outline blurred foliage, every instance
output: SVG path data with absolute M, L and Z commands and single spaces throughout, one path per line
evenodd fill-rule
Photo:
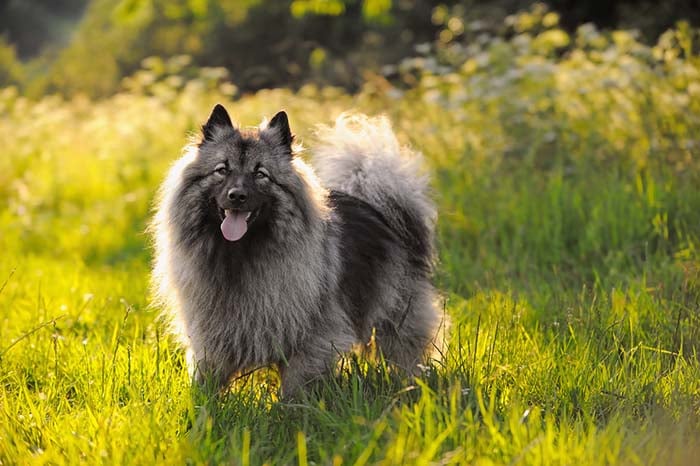
M 56 92 L 71 95 L 81 92 L 93 97 L 109 95 L 119 88 L 121 78 L 139 69 L 141 61 L 148 56 L 168 57 L 185 54 L 191 56 L 194 65 L 224 67 L 230 72 L 234 82 L 244 91 L 280 86 L 298 87 L 309 82 L 340 85 L 351 90 L 360 89 L 363 69 L 377 69 L 381 63 L 394 63 L 411 52 L 414 42 L 431 40 L 434 28 L 430 21 L 431 3 L 426 0 L 404 0 L 394 3 L 384 0 L 349 1 L 275 0 L 119 0 L 93 0 L 88 5 L 84 16 L 73 35 L 70 45 L 51 58 L 41 57 L 42 70 L 21 86 L 24 92 L 33 96 Z
M 15 45 L 19 57 L 26 59 L 37 55 L 44 49 L 49 48 L 44 52 L 53 53 L 57 48 L 66 44 L 75 25 L 80 19 L 89 0 L 0 0 L 0 35 L 4 35 L 6 40 Z
M 14 46 L 6 42 L 7 41 L 0 36 L 0 83 L 7 85 L 12 84 L 18 85 L 23 81 L 24 69 L 17 58 L 15 48 Z
M 359 90 L 368 73 L 378 73 L 382 66 L 395 64 L 414 55 L 417 44 L 447 42 L 460 38 L 478 41 L 478 30 L 503 35 L 503 18 L 529 7 L 531 0 L 493 0 L 486 2 L 470 0 L 194 0 L 22 0 L 0 1 L 0 31 L 22 61 L 5 52 L 0 52 L 0 85 L 17 84 L 25 94 L 35 97 L 54 92 L 70 95 L 81 93 L 94 97 L 111 95 L 120 88 L 121 80 L 139 69 L 142 60 L 150 56 L 172 57 L 189 54 L 193 66 L 224 67 L 242 92 L 275 87 L 298 88 L 307 83 L 341 86 L 352 92 Z M 691 24 L 700 20 L 700 10 L 688 0 L 674 0 L 658 5 L 652 2 L 611 1 L 575 2 L 571 0 L 551 0 L 554 9 L 562 14 L 563 30 L 571 35 L 583 22 L 642 30 L 641 42 L 652 42 L 678 19 L 687 18 Z M 441 22 L 448 11 L 452 23 Z
M 646 168 L 652 156 L 663 155 L 662 167 L 675 167 L 679 174 L 697 161 L 691 152 L 697 147 L 698 121 L 695 116 L 700 110 L 700 61 L 693 51 L 699 41 L 700 33 L 684 22 L 661 35 L 655 45 L 647 46 L 631 31 L 600 32 L 593 25 L 585 24 L 570 35 L 559 27 L 559 15 L 542 4 L 535 4 L 529 11 L 506 17 L 498 35 L 491 34 L 480 22 L 467 22 L 460 7 L 436 9 L 432 17 L 442 28 L 435 43 L 423 45 L 421 57 L 404 60 L 395 70 L 405 85 L 423 98 L 449 110 L 450 115 L 459 119 L 483 118 L 483 112 L 469 112 L 472 105 L 494 108 L 509 141 L 503 144 L 504 157 L 523 157 L 537 152 L 540 146 L 554 148 L 562 144 L 587 144 L 593 141 L 609 141 L 604 147 L 591 147 L 599 160 L 627 160 L 632 168 Z M 550 163 L 533 159 L 533 163 Z

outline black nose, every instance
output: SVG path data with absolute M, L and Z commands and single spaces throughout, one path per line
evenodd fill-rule
M 246 202 L 247 198 L 247 195 L 245 190 L 241 188 L 233 188 L 228 191 L 227 196 L 229 200 L 236 202 L 241 204 Z

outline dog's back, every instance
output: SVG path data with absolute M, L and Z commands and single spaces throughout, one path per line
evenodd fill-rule
M 324 186 L 331 189 L 332 204 L 342 232 L 340 244 L 343 265 L 340 284 L 344 307 L 351 317 L 360 338 L 366 341 L 374 328 L 377 343 L 385 358 L 413 372 L 434 338 L 439 319 L 435 306 L 435 295 L 430 279 L 433 261 L 433 244 L 435 209 L 430 197 L 428 180 L 420 155 L 400 146 L 386 118 L 369 118 L 359 115 L 342 115 L 333 127 L 322 127 L 319 132 L 320 145 L 314 152 L 314 166 Z

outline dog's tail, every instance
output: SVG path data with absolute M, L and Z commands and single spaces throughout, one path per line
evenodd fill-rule
M 371 117 L 355 114 L 343 114 L 336 121 L 334 127 L 322 126 L 318 129 L 319 146 L 314 152 L 314 167 L 326 188 L 356 197 L 370 204 L 382 215 L 394 230 L 409 246 L 417 248 L 426 258 L 432 255 L 432 248 L 436 210 L 430 195 L 429 179 L 424 166 L 422 154 L 418 153 L 400 145 L 386 117 Z

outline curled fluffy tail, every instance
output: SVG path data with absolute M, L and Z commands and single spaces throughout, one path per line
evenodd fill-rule
M 422 155 L 399 144 L 386 117 L 371 117 L 355 114 L 343 114 L 336 121 L 333 127 L 323 126 L 318 129 L 319 144 L 314 153 L 314 167 L 326 188 L 348 194 L 363 200 L 376 208 L 409 246 L 422 249 L 426 255 L 431 255 L 436 211 L 430 196 L 429 179 L 424 166 Z

